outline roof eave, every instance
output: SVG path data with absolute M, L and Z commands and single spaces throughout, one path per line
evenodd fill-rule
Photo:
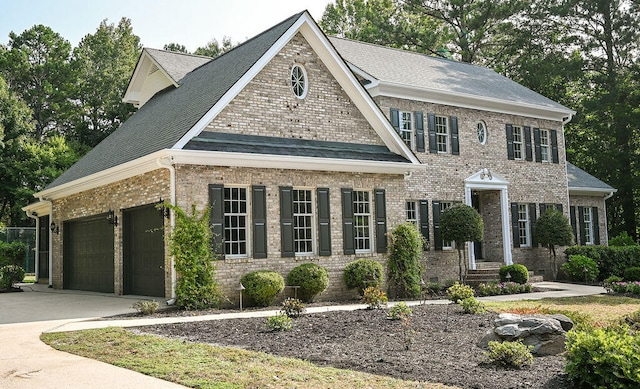
M 179 87 L 177 80 L 173 79 L 160 63 L 148 52 L 146 48 L 144 48 L 137 63 L 122 100 L 123 102 L 132 104 L 139 108 L 141 106 L 149 100 L 144 101 L 140 101 L 140 99 L 136 97 L 145 83 L 145 79 L 149 76 L 147 73 L 150 67 L 149 64 L 153 64 L 158 67 L 159 70 L 171 85 L 175 87 Z
M 568 189 L 570 195 L 578 195 L 595 196 L 599 195 L 606 196 L 612 195 L 618 191 L 617 189 L 613 188 L 607 188 L 585 187 L 575 187 L 569 186 Z

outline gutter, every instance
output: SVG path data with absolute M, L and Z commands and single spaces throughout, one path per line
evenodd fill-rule
M 156 162 L 159 167 L 168 169 L 170 174 L 170 204 L 174 206 L 176 205 L 176 174 L 175 167 L 173 164 L 173 157 L 163 157 L 156 159 Z M 176 298 L 175 287 L 176 287 L 177 277 L 175 269 L 175 258 L 173 255 L 171 258 L 171 298 L 174 299 Z M 173 210 L 171 210 L 170 225 L 171 232 L 173 231 L 175 226 L 175 216 Z M 163 161 L 168 159 L 168 162 Z

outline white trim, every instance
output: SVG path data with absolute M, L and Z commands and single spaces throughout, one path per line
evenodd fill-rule
M 157 61 L 153 57 L 146 49 L 143 49 L 133 74 L 128 85 L 124 95 L 122 101 L 126 103 L 130 103 L 140 108 L 145 103 L 159 91 L 156 91 L 152 94 L 144 101 L 140 101 L 138 97 L 145 84 L 146 79 L 148 75 L 142 72 L 148 72 L 151 66 L 154 64 L 167 80 L 172 85 L 177 88 L 179 85 Z M 136 90 L 134 91 L 134 83 Z
M 568 187 L 569 195 L 579 196 L 580 195 L 592 196 L 599 195 L 608 196 L 607 198 L 611 197 L 615 193 L 617 192 L 617 189 L 594 188 L 588 187 Z

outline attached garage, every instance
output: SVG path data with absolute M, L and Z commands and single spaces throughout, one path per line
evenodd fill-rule
M 63 288 L 68 289 L 83 290 L 110 293 L 114 293 L 114 225 L 109 222 L 105 213 L 96 216 L 65 222 L 63 228 L 64 237 Z

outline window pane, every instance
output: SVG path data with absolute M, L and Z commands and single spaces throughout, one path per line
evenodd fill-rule
M 293 190 L 293 194 L 294 230 L 294 249 L 296 254 L 302 254 L 309 255 L 313 253 L 313 206 L 311 192 L 310 190 Z
M 247 196 L 245 188 L 224 188 L 224 201 L 225 205 L 224 209 L 225 231 L 224 229 L 225 243 L 225 254 L 230 255 L 246 255 L 247 217 Z

